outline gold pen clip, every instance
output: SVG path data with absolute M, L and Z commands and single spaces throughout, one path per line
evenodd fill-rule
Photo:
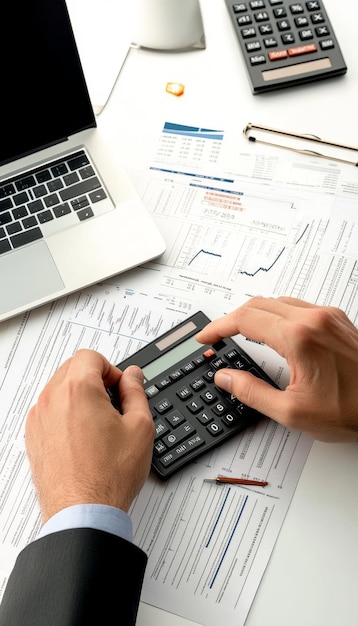
M 358 148 L 325 140 L 313 134 L 300 134 L 268 127 L 267 126 L 248 123 L 243 130 L 243 134 L 245 138 L 252 142 L 260 143 L 293 151 L 302 154 L 337 161 L 351 165 L 358 166 L 358 161 L 354 161 L 332 155 L 324 154 L 312 149 L 303 149 L 280 143 L 267 141 L 251 134 L 252 131 L 257 131 L 260 133 L 272 134 L 286 138 L 297 140 L 303 140 L 330 147 L 335 149 L 352 151 L 358 153 Z

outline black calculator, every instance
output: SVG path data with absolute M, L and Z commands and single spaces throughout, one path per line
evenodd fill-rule
M 245 405 L 238 399 L 215 386 L 213 378 L 216 371 L 224 367 L 246 370 L 275 386 L 273 382 L 242 348 L 237 345 L 232 338 L 226 338 L 211 346 L 204 346 L 196 341 L 195 336 L 210 320 L 203 312 L 199 311 L 153 341 L 116 366 L 122 370 L 131 365 L 138 365 L 143 371 L 145 389 L 154 420 L 156 433 L 152 461 L 152 469 L 161 479 L 166 479 L 184 466 L 262 418 L 261 414 Z M 110 393 L 114 406 L 120 407 L 113 388 Z
M 303 2 L 293 2 L 289 0 L 250 0 L 235 3 L 231 0 L 225 0 L 245 62 L 254 95 L 255 94 L 339 75 L 346 73 L 347 69 L 336 37 L 324 6 L 321 0 L 311 0 Z

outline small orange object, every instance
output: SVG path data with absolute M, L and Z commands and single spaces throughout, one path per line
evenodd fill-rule
M 180 96 L 183 95 L 185 87 L 182 83 L 174 82 L 168 82 L 166 86 L 166 91 L 171 94 L 176 96 Z

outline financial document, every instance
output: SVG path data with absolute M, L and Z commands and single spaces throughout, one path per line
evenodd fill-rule
M 167 241 L 167 250 L 160 258 L 137 269 L 0 324 L 0 598 L 18 552 L 37 535 L 40 527 L 39 509 L 31 479 L 24 446 L 24 422 L 29 409 L 56 368 L 79 348 L 97 349 L 115 364 L 201 308 L 211 319 L 230 312 L 253 295 L 300 297 L 319 304 L 339 305 L 357 325 L 358 241 L 356 210 L 358 187 L 347 168 L 306 158 L 290 158 L 256 149 L 240 153 L 233 133 L 165 122 L 146 172 L 132 178 Z M 193 463 L 165 483 L 151 474 L 131 509 L 135 541 L 149 556 L 141 600 L 207 626 L 215 626 L 223 619 L 230 626 L 243 625 L 279 534 L 312 443 L 309 437 L 265 419 Z M 236 339 L 283 389 L 290 378 L 286 362 L 269 348 L 239 335 Z M 205 483 L 204 479 L 220 474 L 269 481 L 266 488 Z

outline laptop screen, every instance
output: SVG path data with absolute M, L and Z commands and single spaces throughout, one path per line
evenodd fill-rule
M 96 125 L 95 120 L 70 21 L 65 0 L 6 0 L 1 11 L 2 15 L 2 30 L 0 40 L 1 78 L 0 117 L 3 128 L 0 144 L 0 164 L 6 163 L 64 140 L 73 134 Z

